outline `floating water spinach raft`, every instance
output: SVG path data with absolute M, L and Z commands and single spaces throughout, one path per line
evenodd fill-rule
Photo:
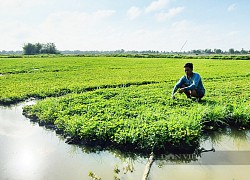
M 133 151 L 161 153 L 163 151 L 191 151 L 198 147 L 200 138 L 204 132 L 230 126 L 241 128 L 248 128 L 250 124 L 249 83 L 249 75 L 250 61 L 192 60 L 202 76 L 207 92 L 202 102 L 195 102 L 180 95 L 174 100 L 170 99 L 172 89 L 176 81 L 183 73 L 183 64 L 188 60 L 156 59 L 110 58 L 103 57 L 90 59 L 86 58 L 77 58 L 70 61 L 63 57 L 61 62 L 56 58 L 58 71 L 53 71 L 53 64 L 49 68 L 35 67 L 42 72 L 29 72 L 31 78 L 36 77 L 33 82 L 37 87 L 30 87 L 27 94 L 23 91 L 19 93 L 21 98 L 38 94 L 38 97 L 55 96 L 66 94 L 66 96 L 45 98 L 34 105 L 24 107 L 24 114 L 32 119 L 37 121 L 41 124 L 49 125 L 70 138 L 69 142 L 91 145 L 99 145 L 103 147 L 109 147 Z M 41 80 L 38 76 L 44 75 L 43 84 L 38 84 Z M 66 65 L 72 65 L 73 60 L 75 66 L 67 70 Z M 23 75 L 17 76 L 21 78 L 28 84 L 27 79 Z M 90 91 L 86 91 L 87 87 L 92 87 Z M 86 75 L 85 79 L 80 74 L 82 73 Z M 11 95 L 6 93 L 6 97 L 12 97 Z M 47 62 L 56 60 L 50 58 Z M 18 78 L 13 75 L 8 78 Z M 20 86 L 20 89 L 28 88 Z M 66 92 L 60 93 L 60 89 Z M 142 82 L 150 82 L 149 84 Z M 4 101 L 4 97 L 0 98 Z

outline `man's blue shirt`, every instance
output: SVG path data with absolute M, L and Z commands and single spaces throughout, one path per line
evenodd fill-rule
M 202 82 L 200 75 L 197 73 L 193 73 L 192 77 L 189 80 L 185 75 L 182 77 L 181 78 L 176 84 L 172 92 L 173 95 L 177 90 L 179 88 L 184 84 L 188 87 L 183 88 L 186 90 L 191 90 L 196 89 L 200 90 L 204 95 L 205 93 L 205 89 Z

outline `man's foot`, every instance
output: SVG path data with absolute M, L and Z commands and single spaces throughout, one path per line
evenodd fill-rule
M 196 98 L 192 98 L 193 101 L 200 102 L 202 101 L 201 98 L 194 97 Z

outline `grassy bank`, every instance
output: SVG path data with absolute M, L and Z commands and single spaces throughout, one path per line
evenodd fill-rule
M 65 58 L 47 58 L 11 59 L 0 60 L 1 65 L 0 70 L 0 82 L 4 85 L 1 89 L 1 103 L 10 103 L 30 97 L 50 97 L 40 101 L 36 105 L 24 107 L 24 113 L 31 118 L 36 119 L 41 123 L 55 125 L 56 130 L 61 132 L 65 135 L 71 137 L 74 142 L 79 143 L 100 145 L 123 149 L 143 151 L 145 152 L 175 149 L 189 150 L 197 146 L 200 138 L 204 132 L 230 126 L 241 128 L 250 126 L 249 81 L 250 61 L 205 60 L 159 59 L 94 57 Z M 183 64 L 188 61 L 194 62 L 194 71 L 201 73 L 206 90 L 206 95 L 201 103 L 187 99 L 182 95 L 178 95 L 175 100 L 170 99 L 172 89 L 177 80 L 183 75 Z M 65 96 L 57 97 L 65 94 Z

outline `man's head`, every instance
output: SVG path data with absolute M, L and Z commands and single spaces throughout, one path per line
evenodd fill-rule
M 191 76 L 193 72 L 193 64 L 191 63 L 186 63 L 184 66 L 184 70 L 187 77 L 191 77 Z

